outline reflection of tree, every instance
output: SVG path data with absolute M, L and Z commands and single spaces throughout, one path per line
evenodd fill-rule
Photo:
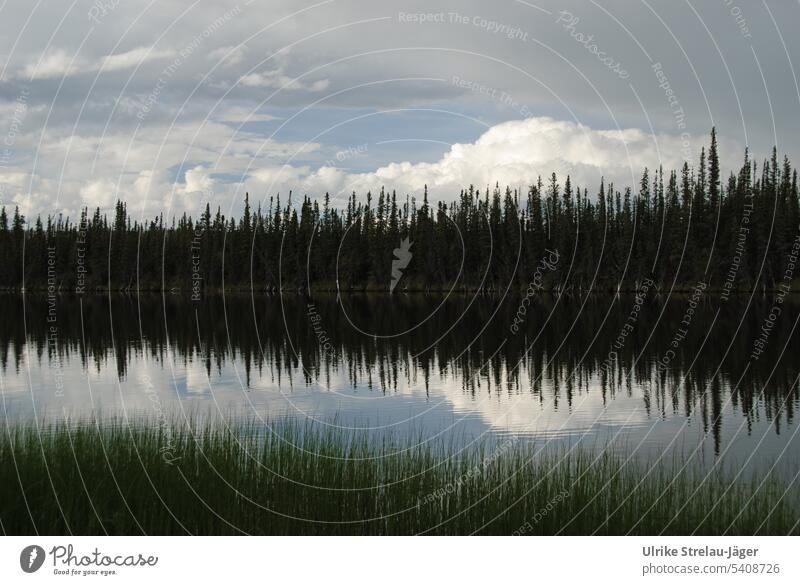
M 47 365 L 48 360 L 78 360 L 88 369 L 115 361 L 121 379 L 132 356 L 144 353 L 162 363 L 169 352 L 175 360 L 202 362 L 211 376 L 229 359 L 241 361 L 248 380 L 263 378 L 279 381 L 303 372 L 307 383 L 326 384 L 334 375 L 388 394 L 412 380 L 424 387 L 434 376 L 457 381 L 466 397 L 490 395 L 498 399 L 527 393 L 534 400 L 553 400 L 555 408 L 571 408 L 584 393 L 598 393 L 608 402 L 619 394 L 640 395 L 650 417 L 693 416 L 719 441 L 721 408 L 727 402 L 751 422 L 770 419 L 778 432 L 792 422 L 799 398 L 794 380 L 800 371 L 796 357 L 800 340 L 789 334 L 800 308 L 792 299 L 785 301 L 783 316 L 774 327 L 769 343 L 773 349 L 756 361 L 750 360 L 753 341 L 772 306 L 761 301 L 746 310 L 744 304 L 704 299 L 698 305 L 691 324 L 676 349 L 672 346 L 691 297 L 649 298 L 621 348 L 613 346 L 631 313 L 634 296 L 535 297 L 517 335 L 508 335 L 521 298 L 516 295 L 503 301 L 490 295 L 477 299 L 457 293 L 446 300 L 436 296 L 351 294 L 339 296 L 318 293 L 312 302 L 330 342 L 323 347 L 309 317 L 308 300 L 293 295 L 225 296 L 208 295 L 199 303 L 191 303 L 179 296 L 92 296 L 80 299 L 71 295 L 57 297 L 58 337 L 48 344 L 47 297 L 0 295 L 0 309 L 4 315 L 26 315 L 24 319 L 7 319 L 0 331 L 1 368 L 20 367 L 27 342 L 29 354 Z M 658 365 L 670 348 L 675 355 L 666 368 Z

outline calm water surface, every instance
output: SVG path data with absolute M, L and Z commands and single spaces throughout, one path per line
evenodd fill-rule
M 602 295 L 524 298 L 491 296 L 355 295 L 211 296 L 195 302 L 178 295 L 90 296 L 0 295 L 0 388 L 5 422 L 89 416 L 207 416 L 275 418 L 289 416 L 352 428 L 467 444 L 476 439 L 530 439 L 547 449 L 582 443 L 598 450 L 608 448 L 651 459 L 663 456 L 705 466 L 724 461 L 740 467 L 765 467 L 794 476 L 800 457 L 797 429 L 800 301 L 789 298 L 779 305 L 770 297 L 719 300 L 711 297 Z

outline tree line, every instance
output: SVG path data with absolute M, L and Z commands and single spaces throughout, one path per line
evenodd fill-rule
M 773 290 L 792 280 L 800 223 L 797 174 L 786 155 L 780 160 L 776 149 L 759 165 L 746 149 L 740 169 L 722 178 L 715 129 L 711 129 L 710 146 L 702 149 L 697 163 L 674 170 L 644 168 L 638 186 L 621 188 L 600 178 L 596 192 L 574 184 L 570 176 L 540 178 L 525 191 L 507 188 L 463 188 L 455 201 L 430 202 L 427 186 L 419 198 L 383 189 L 360 198 L 352 193 L 344 210 L 331 206 L 330 197 L 281 201 L 279 194 L 253 207 L 247 194 L 242 215 L 234 219 L 207 205 L 198 219 L 185 214 L 167 221 L 162 214 L 143 222 L 130 218 L 126 203 L 117 201 L 112 218 L 101 210 L 84 208 L 76 221 L 61 215 L 29 222 L 16 207 L 10 217 L 4 206 L 0 212 L 0 287 L 5 289 L 96 290 L 181 290 L 194 292 L 252 287 L 256 290 L 389 290 L 398 255 L 406 253 L 396 290 L 500 290 L 527 287 L 542 258 L 548 257 L 546 274 L 538 274 L 537 288 L 562 291 L 633 290 L 649 278 L 660 290 L 685 289 L 704 283 L 710 290 Z

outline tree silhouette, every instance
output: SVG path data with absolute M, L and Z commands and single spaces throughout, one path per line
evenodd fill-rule
M 279 194 L 253 207 L 249 193 L 245 194 L 243 214 L 236 220 L 206 206 L 197 221 L 185 214 L 165 225 L 163 214 L 143 222 L 130 219 L 126 203 L 117 201 L 111 220 L 99 209 L 82 209 L 77 223 L 61 216 L 38 218 L 29 224 L 18 208 L 0 211 L 0 287 L 7 289 L 77 289 L 147 290 L 249 288 L 260 291 L 349 290 L 389 290 L 393 252 L 406 237 L 413 244 L 411 257 L 397 290 L 481 289 L 491 291 L 526 287 L 538 262 L 551 250 L 558 250 L 561 262 L 544 276 L 543 287 L 561 290 L 631 290 L 648 277 L 662 290 L 691 288 L 700 280 L 719 290 L 734 271 L 733 290 L 774 289 L 787 281 L 786 270 L 800 224 L 797 173 L 786 156 L 781 161 L 775 148 L 759 172 L 747 149 L 740 169 L 722 182 L 716 131 L 712 129 L 709 149 L 702 149 L 696 174 L 687 161 L 679 170 L 644 169 L 637 187 L 618 189 L 600 177 L 596 195 L 553 172 L 544 183 L 540 176 L 523 192 L 507 187 L 465 187 L 455 200 L 432 202 L 426 185 L 420 203 L 410 194 L 399 205 L 397 192 L 381 189 L 376 200 L 369 191 L 361 201 L 353 191 L 344 210 L 333 208 L 328 192 L 320 202 L 305 195 L 299 202 L 291 192 L 284 206 Z

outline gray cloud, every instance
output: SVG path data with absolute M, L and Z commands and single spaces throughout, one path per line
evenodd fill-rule
M 488 132 L 509 137 L 492 152 L 509 154 L 515 131 L 530 131 L 533 121 L 546 117 L 586 131 L 596 152 L 617 153 L 599 138 L 606 132 L 641 132 L 629 141 L 632 165 L 679 161 L 683 142 L 696 147 L 715 124 L 724 139 L 726 161 L 733 165 L 745 143 L 763 158 L 774 144 L 795 159 L 800 151 L 800 100 L 793 67 L 800 53 L 800 41 L 789 27 L 800 15 L 796 2 L 767 3 L 641 1 L 427 2 L 297 1 L 145 2 L 120 0 L 112 3 L 6 2 L 0 20 L 0 137 L 14 130 L 0 167 L 2 204 L 20 204 L 31 213 L 75 212 L 83 204 L 109 206 L 116 196 L 131 198 L 149 214 L 168 204 L 193 210 L 213 190 L 216 199 L 235 206 L 244 188 L 279 191 L 326 188 L 375 185 L 382 180 L 408 190 L 429 179 L 451 187 L 459 178 L 451 160 L 453 148 L 467 149 L 473 158 L 462 180 L 526 179 L 552 160 L 533 155 L 543 148 L 566 149 L 572 132 L 560 133 L 563 144 L 531 144 L 529 165 L 504 166 L 475 147 Z M 358 172 L 326 164 L 336 152 L 361 144 L 371 145 L 357 159 Z M 570 159 L 566 168 L 588 182 L 592 172 L 624 173 Z M 387 169 L 408 169 L 407 174 L 387 173 Z

